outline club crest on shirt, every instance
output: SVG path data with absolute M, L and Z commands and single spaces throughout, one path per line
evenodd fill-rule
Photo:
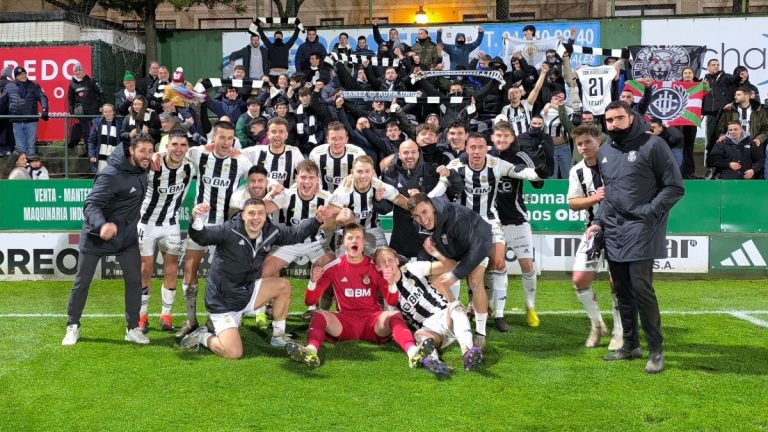
M 415 286 L 415 282 L 413 279 L 407 278 L 409 279 L 405 279 L 404 284 L 407 287 L 413 287 Z
M 441 239 L 442 243 L 446 245 L 448 245 L 448 241 L 447 234 L 442 234 Z
M 371 281 L 368 275 L 365 275 L 362 280 L 364 282 L 362 283 L 366 285 L 370 284 Z
M 629 162 L 633 162 L 636 161 L 637 157 L 636 155 L 636 151 L 630 151 L 627 159 Z

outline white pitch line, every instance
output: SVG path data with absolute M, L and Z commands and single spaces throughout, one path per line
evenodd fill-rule
M 768 327 L 768 322 L 751 316 L 749 314 L 768 314 L 768 310 L 712 310 L 690 311 L 661 311 L 661 315 L 730 315 L 740 319 L 748 321 L 760 326 Z M 0 313 L 0 318 L 67 318 L 67 314 L 45 313 Z M 536 311 L 540 315 L 583 315 L 587 313 L 582 310 L 565 310 L 561 311 Z M 83 314 L 82 318 L 121 318 L 125 316 L 124 314 Z M 525 311 L 506 311 L 504 315 L 524 315 Z M 290 312 L 289 315 L 298 316 L 305 312 Z M 611 315 L 611 311 L 603 311 L 603 315 Z M 149 314 L 153 317 L 159 317 L 159 314 Z
M 738 311 L 735 311 L 728 314 L 734 317 L 751 323 L 760 327 L 768 328 L 768 321 L 763 320 L 752 316 L 746 313 Z

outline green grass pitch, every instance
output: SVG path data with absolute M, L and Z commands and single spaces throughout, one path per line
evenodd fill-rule
M 589 325 L 568 281 L 540 280 L 537 305 L 542 319 L 540 328 L 529 329 L 518 309 L 524 304 L 519 279 L 512 277 L 507 304 L 513 331 L 505 336 L 490 330 L 484 364 L 475 372 L 462 372 L 460 350 L 454 345 L 443 356 L 456 370 L 451 378 L 439 380 L 420 369 L 409 370 L 405 356 L 394 343 L 382 346 L 363 343 L 326 344 L 320 352 L 322 365 L 313 371 L 288 359 L 282 351 L 269 346 L 269 334 L 255 330 L 252 320 L 246 319 L 241 331 L 246 349 L 243 360 L 225 361 L 207 351 L 187 352 L 177 348 L 172 334 L 158 331 L 159 290 L 151 298 L 151 345 L 139 346 L 124 342 L 122 281 L 96 281 L 92 287 L 82 323 L 80 343 L 72 347 L 61 347 L 70 282 L 3 282 L 0 287 L 0 430 L 5 431 L 380 431 L 528 431 L 735 431 L 768 430 L 768 327 L 768 286 L 763 281 L 656 281 L 665 337 L 666 371 L 653 377 L 642 372 L 646 359 L 606 364 L 601 358 L 608 350 L 583 348 Z M 301 318 L 304 282 L 294 281 L 294 296 L 288 328 L 303 344 L 307 325 Z M 595 284 L 604 312 L 609 312 L 610 298 L 605 281 Z M 182 321 L 183 301 L 179 291 L 175 306 L 177 326 Z M 741 317 L 729 311 L 747 311 Z

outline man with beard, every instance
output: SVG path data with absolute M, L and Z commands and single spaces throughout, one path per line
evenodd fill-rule
M 481 27 L 477 27 L 478 35 L 475 41 L 469 44 L 466 44 L 466 37 L 464 33 L 456 33 L 455 40 L 455 44 L 446 44 L 442 39 L 442 28 L 437 28 L 437 44 L 443 43 L 443 49 L 450 57 L 452 65 L 452 69 L 458 69 L 458 66 L 462 66 L 467 67 L 469 63 L 469 54 L 481 45 L 484 35 L 484 31 Z
M 601 146 L 598 155 L 601 176 L 605 187 L 605 196 L 586 235 L 588 239 L 599 232 L 604 232 L 605 248 L 618 302 L 624 333 L 624 345 L 617 351 L 603 358 L 607 361 L 630 360 L 643 357 L 640 345 L 637 317 L 639 313 L 650 353 L 645 369 L 649 373 L 659 373 L 664 367 L 660 311 L 652 283 L 654 259 L 666 257 L 666 229 L 669 210 L 685 194 L 682 178 L 668 146 L 661 138 L 647 133 L 648 127 L 639 116 L 634 115 L 628 104 L 615 100 L 606 109 L 605 120 L 612 143 Z
M 248 78 L 256 80 L 267 74 L 270 69 L 268 51 L 266 47 L 261 45 L 261 36 L 257 35 L 251 35 L 250 40 L 250 44 L 239 50 L 234 52 L 229 55 L 229 62 L 230 66 L 234 66 L 236 60 L 242 60 L 242 65 Z
M 96 176 L 92 190 L 86 198 L 83 209 L 84 223 L 80 237 L 78 267 L 68 303 L 67 331 L 61 345 L 67 346 L 77 344 L 80 333 L 80 320 L 96 268 L 103 256 L 115 256 L 122 270 L 125 284 L 125 307 L 127 327 L 125 334 L 125 341 L 148 345 L 149 340 L 141 331 L 138 324 L 141 301 L 141 264 L 139 251 L 137 226 L 142 202 L 147 188 L 147 174 L 154 147 L 154 140 L 147 134 L 141 133 L 133 137 L 127 150 L 121 145 L 110 157 L 109 166 Z
M 287 42 L 283 42 L 283 32 L 278 30 L 274 34 L 274 39 L 272 43 L 259 25 L 258 31 L 263 43 L 267 49 L 267 57 L 269 60 L 269 75 L 272 82 L 276 84 L 278 77 L 282 74 L 287 74 L 289 65 L 289 51 L 296 41 L 298 37 L 300 30 L 298 26 L 295 28 L 294 33 Z
M 325 47 L 319 42 L 316 27 L 308 27 L 306 41 L 299 46 L 295 55 L 295 68 L 297 72 L 304 73 L 306 77 L 310 77 L 310 54 L 317 54 L 321 60 L 325 58 L 327 54 Z

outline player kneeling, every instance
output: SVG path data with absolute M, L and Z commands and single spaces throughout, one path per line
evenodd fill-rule
M 417 367 L 423 359 L 434 351 L 434 340 L 425 339 L 417 346 L 400 313 L 396 311 L 382 311 L 378 301 L 378 294 L 382 295 L 387 304 L 394 306 L 398 304 L 398 289 L 388 289 L 388 284 L 377 271 L 370 259 L 363 254 L 365 243 L 365 232 L 363 226 L 356 224 L 347 224 L 343 231 L 343 240 L 345 255 L 333 261 L 321 269 L 317 268 L 313 269 L 313 276 L 305 294 L 306 305 L 316 304 L 325 290 L 332 285 L 339 312 L 334 313 L 318 309 L 313 312 L 307 336 L 307 347 L 289 341 L 285 348 L 292 359 L 316 367 L 321 364 L 317 353 L 327 335 L 334 341 L 362 340 L 379 344 L 387 343 L 391 338 L 408 354 L 410 368 Z
M 221 225 L 204 225 L 210 207 L 207 203 L 198 204 L 193 210 L 193 222 L 188 233 L 196 243 L 204 246 L 217 245 L 212 265 L 208 274 L 205 291 L 206 308 L 213 324 L 215 335 L 204 325 L 183 338 L 180 344 L 183 348 L 196 349 L 202 344 L 221 357 L 236 359 L 243 356 L 242 341 L 238 330 L 243 314 L 273 300 L 273 327 L 272 346 L 283 346 L 291 340 L 285 332 L 285 324 L 290 302 L 291 289 L 288 279 L 270 277 L 262 278 L 262 266 L 270 247 L 298 243 L 315 234 L 324 220 L 324 210 L 319 207 L 314 217 L 306 220 L 294 228 L 272 224 L 268 218 L 263 200 L 252 198 L 245 201 L 243 211 Z
M 463 356 L 465 371 L 474 370 L 482 361 L 482 352 L 480 348 L 473 346 L 473 334 L 463 305 L 453 297 L 449 289 L 438 290 L 429 280 L 429 276 L 436 276 L 453 270 L 456 265 L 455 261 L 446 258 L 436 250 L 429 239 L 425 243 L 425 250 L 436 258 L 439 262 L 410 262 L 400 267 L 397 253 L 394 249 L 387 247 L 379 247 L 374 256 L 376 267 L 381 273 L 389 285 L 389 291 L 397 290 L 399 294 L 398 307 L 406 319 L 416 331 L 414 335 L 417 342 L 432 339 L 437 347 L 445 348 L 455 341 L 459 343 Z M 447 375 L 452 369 L 440 360 L 437 349 L 422 361 L 423 366 L 431 372 L 441 375 Z

